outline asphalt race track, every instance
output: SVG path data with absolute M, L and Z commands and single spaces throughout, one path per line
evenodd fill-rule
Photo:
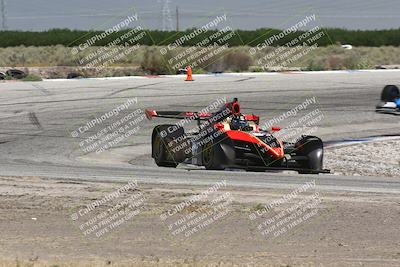
M 140 123 L 140 127 L 136 133 L 110 149 L 101 153 L 86 153 L 80 148 L 79 143 L 112 123 L 110 119 L 92 128 L 84 134 L 74 138 L 71 133 L 94 118 L 107 112 L 133 98 L 137 98 L 137 102 L 123 112 L 127 114 L 138 108 L 143 109 L 198 111 L 217 99 L 226 97 L 229 102 L 234 97 L 238 97 L 241 104 L 243 113 L 252 113 L 261 115 L 261 123 L 275 116 L 279 116 L 307 99 L 315 97 L 316 101 L 314 108 L 319 108 L 325 117 L 318 123 L 317 134 L 325 141 L 337 141 L 371 136 L 394 135 L 399 134 L 400 124 L 399 117 L 375 113 L 374 108 L 379 98 L 381 90 L 385 84 L 400 84 L 400 71 L 384 71 L 357 72 L 299 73 L 271 74 L 266 75 L 254 74 L 206 76 L 195 76 L 195 82 L 184 82 L 184 77 L 155 77 L 147 78 L 62 80 L 30 83 L 0 83 L 0 176 L 37 176 L 56 179 L 61 178 L 108 181 L 134 178 L 141 182 L 180 184 L 209 184 L 218 179 L 226 179 L 231 186 L 278 188 L 290 188 L 315 178 L 321 190 L 400 193 L 400 183 L 397 179 L 380 177 L 348 177 L 336 175 L 305 176 L 292 173 L 255 173 L 239 171 L 207 171 L 189 166 L 181 166 L 177 169 L 157 168 L 150 156 L 150 137 L 152 129 L 156 124 L 169 123 L 160 119 L 151 121 L 145 120 Z M 288 122 L 284 120 L 280 126 L 285 127 Z M 298 115 L 305 114 L 302 110 Z

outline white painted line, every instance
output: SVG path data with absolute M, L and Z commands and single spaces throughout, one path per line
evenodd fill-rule
M 141 79 L 145 79 L 149 77 L 143 76 L 123 76 L 121 77 L 108 77 L 92 78 L 88 78 L 70 79 L 44 79 L 42 80 L 46 82 L 69 81 L 78 81 L 97 80 L 122 80 Z
M 378 142 L 396 140 L 400 140 L 400 136 L 385 136 L 381 137 L 377 137 L 363 138 L 353 140 L 349 140 L 339 141 L 336 143 L 331 144 L 324 146 L 327 148 L 332 148 L 346 146 L 361 144 L 366 143 Z
M 327 71 L 298 71 L 276 72 L 254 72 L 232 73 L 210 74 L 193 74 L 193 78 L 210 77 L 224 77 L 261 76 L 281 75 L 296 74 L 310 74 L 314 75 L 327 74 L 343 74 L 366 73 L 375 73 L 396 72 L 400 72 L 400 69 L 380 69 L 378 70 L 374 69 L 369 70 L 349 70 Z M 143 79 L 151 79 L 168 78 L 172 78 L 185 79 L 186 75 L 156 75 L 152 76 L 151 75 L 147 76 L 134 76 L 112 77 L 91 78 L 69 79 L 43 79 L 43 81 L 72 81 L 95 80 L 120 80 Z

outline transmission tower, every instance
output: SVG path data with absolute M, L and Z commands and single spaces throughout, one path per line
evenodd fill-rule
M 162 30 L 165 31 L 171 31 L 173 30 L 172 21 L 171 10 L 170 12 L 169 4 L 172 2 L 169 0 L 159 0 L 158 2 L 162 4 L 162 10 L 161 8 L 162 18 Z
M 2 25 L 2 30 L 7 30 L 6 15 L 6 4 L 5 0 L 1 0 L 0 5 L 1 3 L 1 9 Z

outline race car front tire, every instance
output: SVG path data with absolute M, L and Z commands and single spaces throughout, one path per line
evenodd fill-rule
M 393 102 L 395 99 L 400 97 L 400 92 L 398 87 L 394 85 L 386 85 L 383 89 L 381 95 L 381 100 L 384 102 Z
M 321 139 L 317 137 L 313 136 L 302 136 L 304 137 L 295 144 L 296 154 L 297 155 L 303 156 L 307 159 L 302 160 L 298 160 L 298 165 L 301 170 L 297 173 L 304 174 L 309 174 L 316 173 L 321 170 L 322 170 L 323 166 L 323 143 Z

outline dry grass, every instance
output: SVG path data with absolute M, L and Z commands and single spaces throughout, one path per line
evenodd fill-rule
M 309 53 L 290 64 L 286 67 L 295 67 L 304 70 L 335 70 L 358 69 L 368 69 L 373 68 L 378 65 L 393 65 L 400 64 L 400 47 L 355 47 L 351 50 L 342 49 L 341 47 L 332 45 L 327 47 L 321 47 Z M 0 48 L 0 67 L 37 67 L 62 66 L 83 67 L 79 63 L 79 59 L 83 58 L 99 49 L 99 47 L 91 47 L 80 53 L 78 58 L 74 57 L 71 52 L 71 48 L 58 45 L 57 46 L 39 47 L 26 47 L 22 46 L 16 47 Z M 160 52 L 160 47 L 152 46 L 142 46 L 112 63 L 109 67 L 134 67 L 138 71 L 130 72 L 127 75 L 154 74 L 160 74 L 175 73 L 176 69 L 172 66 L 176 63 L 169 64 L 167 60 L 183 52 L 189 48 L 185 47 L 179 47 L 162 56 Z M 236 72 L 252 70 L 257 71 L 269 70 L 258 65 L 258 60 L 277 48 L 270 47 L 258 52 L 254 56 L 250 56 L 248 47 L 235 47 L 233 48 L 228 48 L 220 54 L 206 61 L 198 67 L 196 71 L 232 71 Z M 115 76 L 126 75 L 125 73 L 108 71 L 100 73 L 101 76 Z M 190 64 L 190 62 L 181 66 L 184 67 Z M 193 51 L 199 51 L 199 47 Z

